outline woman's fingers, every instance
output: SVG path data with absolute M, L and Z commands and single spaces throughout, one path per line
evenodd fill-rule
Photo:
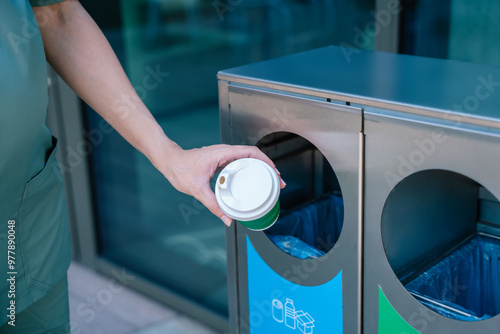
M 230 226 L 232 222 L 232 219 L 226 216 L 220 208 L 218 204 L 214 193 L 211 189 L 208 182 L 203 185 L 200 191 L 199 195 L 197 199 L 212 213 L 223 221 L 225 225 Z

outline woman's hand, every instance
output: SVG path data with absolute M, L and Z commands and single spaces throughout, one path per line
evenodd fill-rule
M 220 208 L 216 200 L 215 194 L 210 187 L 210 182 L 217 169 L 225 166 L 236 159 L 245 158 L 255 158 L 263 161 L 270 165 L 280 175 L 273 162 L 263 153 L 258 148 L 251 146 L 214 145 L 197 149 L 183 150 L 179 147 L 174 148 L 170 147 L 169 152 L 161 160 L 163 161 L 156 166 L 177 190 L 192 196 L 197 199 L 228 226 L 230 226 L 232 219 L 226 216 Z M 286 184 L 280 177 L 281 184 L 281 188 L 284 188 Z

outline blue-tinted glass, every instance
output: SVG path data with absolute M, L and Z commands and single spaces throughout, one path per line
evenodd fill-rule
M 219 70 L 327 45 L 346 43 L 357 47 L 356 36 L 373 18 L 370 13 L 374 8 L 374 1 L 366 0 L 349 1 L 265 0 L 153 0 L 107 1 L 87 0 L 83 4 L 95 18 L 110 41 L 139 95 L 150 109 L 169 137 L 186 149 L 219 143 L 218 99 L 216 74 Z M 227 312 L 225 229 L 223 223 L 193 199 L 176 191 L 149 162 L 122 139 L 116 132 L 106 133 L 100 130 L 102 119 L 87 108 L 85 115 L 88 131 L 96 137 L 91 157 L 91 167 L 100 251 L 103 257 L 125 266 L 150 279 L 222 314 Z M 373 48 L 373 39 L 369 39 L 360 46 Z
M 459 0 L 445 0 L 437 2 L 430 0 L 404 0 L 400 24 L 400 53 L 415 55 L 494 65 L 500 65 L 500 22 L 498 18 L 500 14 L 500 2 L 496 0 L 475 1 Z

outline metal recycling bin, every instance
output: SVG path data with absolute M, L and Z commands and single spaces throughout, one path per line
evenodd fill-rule
M 343 216 L 340 235 L 323 257 L 314 247 L 306 252 L 291 252 L 304 242 L 311 247 L 311 238 L 301 224 L 277 235 L 250 231 L 236 224 L 228 230 L 227 238 L 231 333 L 286 333 L 306 331 L 317 333 L 496 333 L 500 327 L 500 317 L 496 314 L 500 301 L 497 241 L 500 231 L 500 71 L 498 67 L 336 47 L 329 47 L 234 69 L 219 73 L 221 132 L 224 143 L 257 145 L 275 160 L 290 188 L 285 203 L 290 202 L 277 226 L 286 230 L 294 216 L 315 216 L 331 189 L 342 194 Z M 332 169 L 337 181 L 323 168 L 326 162 Z M 312 190 L 306 188 L 309 183 L 315 184 Z

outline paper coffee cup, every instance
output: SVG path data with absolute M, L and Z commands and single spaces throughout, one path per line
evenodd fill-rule
M 280 206 L 279 202 L 280 184 L 279 177 L 274 169 L 264 162 L 260 160 L 251 158 L 245 158 L 234 161 L 225 167 L 218 177 L 216 184 L 215 191 L 217 202 L 224 213 L 229 217 L 238 221 L 247 228 L 254 230 L 263 230 L 272 226 L 279 216 Z

